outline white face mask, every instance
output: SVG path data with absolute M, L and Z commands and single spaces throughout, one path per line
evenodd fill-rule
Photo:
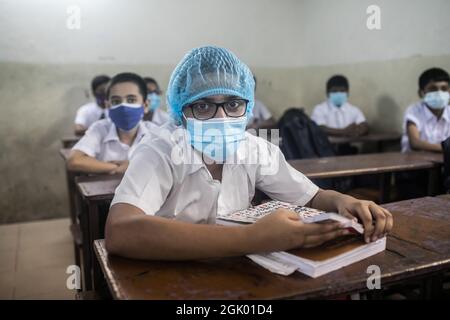
M 424 102 L 431 108 L 437 110 L 441 110 L 445 108 L 449 103 L 450 97 L 450 95 L 448 91 L 442 91 L 438 90 L 440 91 L 435 91 L 427 93 L 424 98 Z

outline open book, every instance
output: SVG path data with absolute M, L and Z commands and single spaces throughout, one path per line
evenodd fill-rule
M 348 236 L 339 238 L 314 248 L 304 248 L 292 250 L 285 252 L 277 252 L 261 254 L 252 254 L 248 256 L 251 260 L 265 268 L 275 273 L 283 275 L 289 275 L 296 271 L 299 271 L 311 277 L 315 278 L 325 274 L 369 257 L 385 250 L 386 246 L 386 239 L 384 238 L 368 244 L 365 243 L 361 235 L 364 231 L 363 226 L 356 221 L 334 213 L 329 213 L 314 209 L 305 207 L 297 206 L 278 201 L 270 201 L 261 205 L 233 213 L 222 215 L 217 218 L 217 223 L 223 225 L 230 225 L 254 223 L 259 219 L 279 208 L 284 208 L 297 212 L 301 220 L 305 223 L 325 223 L 331 221 L 337 221 L 341 223 L 355 234 Z

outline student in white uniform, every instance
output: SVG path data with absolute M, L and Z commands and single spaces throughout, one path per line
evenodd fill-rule
M 155 124 L 160 126 L 171 120 L 169 116 L 166 112 L 162 110 L 161 105 L 162 107 L 162 101 L 161 97 L 162 93 L 160 89 L 159 85 L 155 79 L 149 77 L 145 77 L 144 80 L 146 83 L 148 92 L 147 97 L 148 102 L 148 106 L 145 110 L 144 121 L 151 121 Z
M 168 89 L 168 105 L 175 124 L 168 126 L 166 133 L 145 138 L 137 148 L 112 202 L 105 229 L 106 248 L 110 253 L 132 258 L 145 259 L 184 260 L 215 257 L 238 256 L 250 253 L 285 250 L 298 247 L 311 247 L 348 233 L 337 224 L 302 224 L 296 213 L 280 209 L 249 226 L 220 226 L 214 224 L 217 216 L 226 213 L 248 208 L 256 187 L 274 199 L 340 213 L 347 216 L 360 218 L 365 226 L 366 241 L 374 241 L 391 230 L 393 223 L 391 213 L 371 202 L 358 200 L 352 197 L 328 190 L 321 190 L 302 174 L 287 163 L 279 148 L 263 139 L 245 132 L 247 118 L 251 116 L 254 103 L 254 81 L 249 68 L 227 49 L 209 46 L 194 49 L 185 56 L 172 73 Z M 258 158 L 257 153 L 262 150 L 265 157 Z
M 160 128 L 149 121 L 142 121 L 144 109 L 147 105 L 147 91 L 145 83 L 141 77 L 132 73 L 121 73 L 112 78 L 106 92 L 106 106 L 110 108 L 109 117 L 111 118 L 97 121 L 89 128 L 83 138 L 73 147 L 67 163 L 69 170 L 90 173 L 106 173 L 111 174 L 124 172 L 128 166 L 128 161 L 131 153 L 145 135 L 150 135 L 153 130 L 157 130 Z
M 359 108 L 353 105 L 348 102 L 349 90 L 349 82 L 344 76 L 336 75 L 329 79 L 326 85 L 327 100 L 314 107 L 311 117 L 311 119 L 325 131 L 328 135 L 341 136 L 360 136 L 368 133 L 369 127 L 363 114 Z
M 92 81 L 91 86 L 92 92 L 95 98 L 95 102 L 90 102 L 80 107 L 77 112 L 75 120 L 75 126 L 74 131 L 75 135 L 83 135 L 88 128 L 96 121 L 108 117 L 108 111 L 105 104 L 105 95 L 106 87 L 111 78 L 105 75 L 96 76 Z
M 450 137 L 450 117 L 449 94 L 449 75 L 445 70 L 437 68 L 433 68 L 423 72 L 419 79 L 419 95 L 421 100 L 408 107 L 405 113 L 403 124 L 402 151 L 407 152 L 413 150 L 423 151 L 442 152 L 441 142 Z
M 271 113 L 265 104 L 259 100 L 258 101 L 255 97 L 255 101 L 252 116 L 247 127 L 249 129 L 274 129 L 277 125 L 276 121 Z M 255 85 L 255 92 L 256 90 L 257 82 L 256 77 L 254 77 Z

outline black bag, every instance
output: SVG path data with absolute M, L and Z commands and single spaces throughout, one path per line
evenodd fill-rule
M 336 156 L 336 153 L 328 139 L 327 134 L 314 122 L 305 113 L 302 109 L 292 108 L 285 112 L 279 122 L 280 136 L 282 138 L 281 149 L 287 160 L 316 158 Z M 353 187 L 353 178 L 339 178 L 337 179 L 327 179 L 313 180 L 317 185 L 324 189 L 333 189 L 344 193 Z
M 444 158 L 444 162 L 443 179 L 445 191 L 450 194 L 450 138 L 447 138 L 446 140 L 441 143 L 443 151 Z
M 336 154 L 325 133 L 306 115 L 302 109 L 292 108 L 285 112 L 279 122 L 280 134 L 282 141 L 281 149 L 287 160 L 315 158 L 331 156 L 335 156 Z

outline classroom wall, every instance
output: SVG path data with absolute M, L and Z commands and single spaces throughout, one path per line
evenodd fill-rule
M 450 43 L 448 39 L 450 2 L 445 0 L 416 1 L 314 0 L 301 1 L 291 0 L 272 1 L 268 0 L 227 1 L 211 0 L 134 0 L 57 1 L 43 0 L 0 0 L 0 93 L 2 104 L 0 111 L 0 174 L 0 223 L 31 220 L 68 215 L 68 210 L 63 163 L 57 152 L 60 147 L 60 137 L 71 134 L 73 118 L 78 107 L 89 100 L 89 81 L 98 73 L 114 74 L 123 71 L 132 71 L 157 78 L 164 89 L 174 66 L 189 48 L 205 44 L 213 44 L 229 47 L 250 66 L 258 78 L 257 97 L 266 103 L 278 118 L 290 106 L 305 107 L 309 113 L 315 104 L 324 99 L 325 82 L 334 72 L 347 75 L 351 83 L 351 101 L 361 107 L 375 130 L 399 130 L 403 112 L 407 105 L 417 99 L 417 77 L 426 67 L 439 66 L 450 70 Z M 365 25 L 367 6 L 375 2 L 382 8 L 382 30 L 369 32 Z M 74 4 L 81 8 L 81 30 L 66 29 L 67 7 Z M 419 21 L 426 21 L 426 27 Z

